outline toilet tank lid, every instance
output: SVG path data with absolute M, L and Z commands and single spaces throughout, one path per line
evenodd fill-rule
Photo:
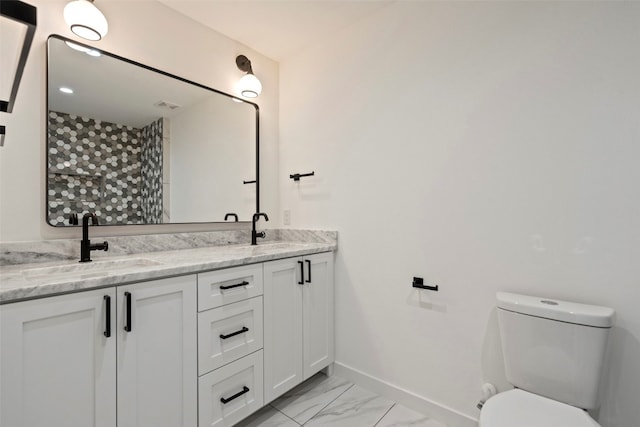
M 608 328 L 613 325 L 614 317 L 614 310 L 607 307 L 583 304 L 559 300 L 518 294 L 505 292 L 498 292 L 496 295 L 498 302 L 498 307 L 502 309 L 524 314 L 560 321 L 582 325 L 604 328 Z

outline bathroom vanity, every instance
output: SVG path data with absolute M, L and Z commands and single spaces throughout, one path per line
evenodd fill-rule
M 3 267 L 0 295 L 0 373 L 2 378 L 0 424 L 10 426 L 62 425 L 71 426 L 231 426 L 333 362 L 333 266 L 335 243 L 309 243 L 277 242 L 256 246 L 236 245 L 158 252 L 97 260 L 87 266 L 72 262 Z
M 336 232 L 306 232 L 299 230 L 273 230 L 256 246 L 256 220 L 268 216 L 260 212 L 258 104 L 60 36 L 52 35 L 47 40 L 47 159 L 46 222 L 55 227 L 73 227 L 83 217 L 82 246 L 79 240 L 12 243 L 0 243 L 0 426 L 126 427 L 231 426 L 333 362 L 333 266 L 337 240 Z M 160 230 L 163 224 L 208 223 L 232 219 L 239 223 L 253 218 L 251 239 L 242 226 L 230 231 L 111 237 L 99 246 L 89 240 L 89 223 L 120 226 L 152 224 Z M 57 89 L 72 81 L 78 93 L 72 100 Z M 98 248 L 110 252 L 91 253 Z

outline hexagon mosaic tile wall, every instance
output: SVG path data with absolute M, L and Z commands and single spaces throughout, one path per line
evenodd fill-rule
M 67 225 L 71 213 L 81 214 L 91 211 L 99 217 L 101 224 L 128 224 L 157 223 L 162 221 L 162 119 L 140 129 L 132 127 L 59 112 L 49 111 L 48 161 L 49 180 L 48 195 L 48 217 L 50 224 L 57 226 Z

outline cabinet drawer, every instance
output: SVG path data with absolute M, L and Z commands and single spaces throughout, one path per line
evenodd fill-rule
M 263 358 L 262 349 L 236 361 L 222 367 L 199 378 L 199 427 L 223 427 L 232 426 L 242 419 L 259 409 L 263 406 Z
M 198 311 L 202 311 L 257 296 L 262 295 L 263 291 L 262 272 L 262 264 L 251 265 L 220 270 L 198 274 Z
M 262 348 L 263 344 L 263 298 L 259 296 L 199 313 L 198 318 L 198 374 L 202 375 L 246 355 Z

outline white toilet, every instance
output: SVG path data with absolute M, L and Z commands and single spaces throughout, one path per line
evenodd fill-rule
M 507 380 L 517 388 L 496 395 L 488 400 L 481 409 L 479 427 L 600 427 L 585 410 L 598 407 L 598 390 L 604 359 L 608 333 L 613 324 L 614 310 L 609 308 L 500 292 L 496 294 L 498 303 L 498 319 L 504 355 Z

